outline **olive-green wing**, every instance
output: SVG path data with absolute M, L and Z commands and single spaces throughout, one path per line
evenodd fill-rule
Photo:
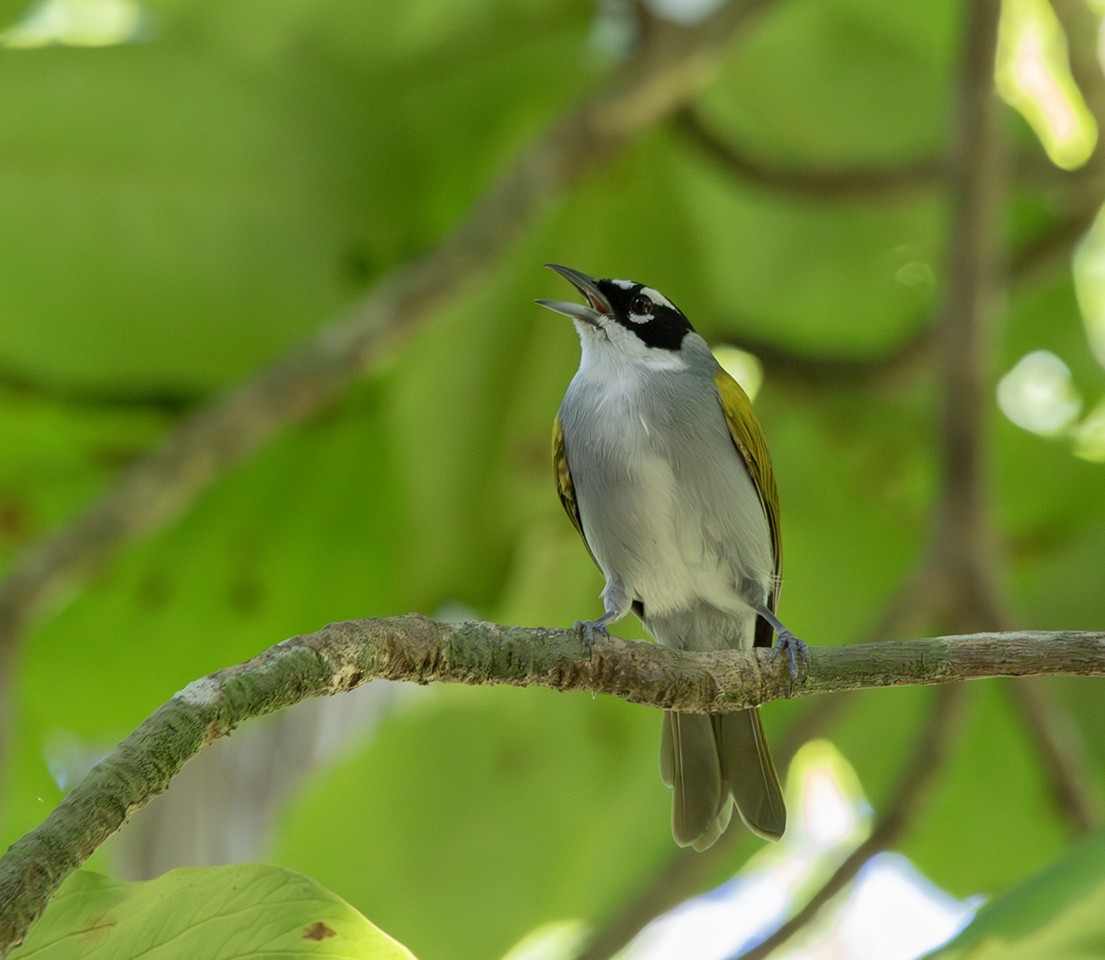
M 574 488 L 568 462 L 562 425 L 558 415 L 554 421 L 552 437 L 552 456 L 554 475 L 560 500 L 569 518 L 572 522 L 588 550 L 593 561 L 598 564 L 584 534 L 578 504 L 575 497 Z
M 774 612 L 778 595 L 782 556 L 778 494 L 775 477 L 764 434 L 753 412 L 751 401 L 737 382 L 723 370 L 719 369 L 714 379 L 730 435 L 748 470 L 759 496 L 771 533 L 773 549 L 775 584 L 770 600 L 770 606 Z M 756 643 L 760 644 L 759 629 Z M 770 645 L 770 634 L 765 645 Z

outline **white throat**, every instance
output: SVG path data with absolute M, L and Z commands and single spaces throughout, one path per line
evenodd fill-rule
M 609 384 L 615 389 L 643 385 L 650 375 L 659 372 L 681 371 L 687 369 L 687 361 L 682 352 L 649 347 L 634 334 L 611 321 L 603 331 L 583 327 L 580 323 L 581 359 L 577 377 L 600 385 Z

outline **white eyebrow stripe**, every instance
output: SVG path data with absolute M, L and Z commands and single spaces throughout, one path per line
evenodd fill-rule
M 611 279 L 610 282 L 623 289 L 628 290 L 633 288 L 636 285 L 631 281 L 616 279 Z
M 641 293 L 647 296 L 655 302 L 673 310 L 677 309 L 665 296 L 655 289 L 650 287 L 642 287 Z

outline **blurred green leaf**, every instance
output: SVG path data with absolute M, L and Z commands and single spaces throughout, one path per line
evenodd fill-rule
M 0 0 L 0 30 L 8 27 L 19 20 L 32 5 L 32 0 Z
M 1061 957 L 1065 960 L 1088 960 L 1101 956 L 1105 948 L 1105 881 L 1100 867 L 1105 853 L 1105 833 L 1099 832 L 1074 844 L 1068 854 L 1047 869 L 982 907 L 970 925 L 947 946 L 928 956 L 933 960 L 952 960 L 969 957 L 973 960 L 1024 960 L 1042 957 Z
M 199 4 L 160 21 L 156 42 L 87 50 L 53 48 L 0 55 L 0 223 L 0 352 L 11 366 L 40 378 L 78 383 L 205 387 L 246 373 L 327 317 L 388 265 L 430 244 L 472 201 L 479 185 L 546 112 L 555 92 L 572 83 L 576 58 L 573 24 L 553 21 L 540 31 L 518 11 L 467 10 L 465 39 L 441 37 L 449 21 L 419 6 L 419 19 L 436 27 L 408 57 L 375 62 L 342 58 L 329 18 L 346 22 L 362 41 L 373 36 L 385 7 L 350 3 L 304 14 L 301 5 Z M 430 55 L 436 66 L 427 72 L 421 58 Z
M 801 0 L 779 5 L 727 64 L 723 78 L 704 98 L 738 129 L 742 142 L 753 144 L 763 156 L 824 166 L 916 158 L 939 151 L 947 130 L 946 104 L 950 71 L 958 45 L 958 4 L 944 0 L 923 5 L 883 4 L 866 0 Z

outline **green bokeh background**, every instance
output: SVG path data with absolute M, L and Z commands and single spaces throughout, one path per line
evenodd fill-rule
M 141 41 L 93 48 L 0 49 L 0 564 L 69 517 L 171 429 L 181 410 L 215 397 L 332 319 L 389 268 L 434 246 L 527 141 L 606 74 L 613 62 L 595 41 L 595 10 L 582 0 L 382 3 L 378 0 L 155 0 L 145 7 Z M 734 178 L 666 123 L 558 200 L 496 265 L 320 416 L 288 430 L 213 485 L 178 522 L 111 560 L 33 631 L 18 663 L 16 719 L 0 811 L 0 840 L 13 841 L 60 799 L 49 748 L 61 736 L 104 749 L 190 680 L 332 620 L 461 606 L 484 619 L 563 626 L 596 612 L 600 581 L 556 499 L 547 458 L 550 421 L 579 356 L 573 331 L 530 301 L 567 295 L 545 261 L 652 283 L 680 304 L 711 343 L 770 342 L 808 358 L 879 357 L 928 326 L 946 284 L 947 209 L 938 187 L 846 203 L 791 196 Z M 287 798 L 265 855 L 325 883 L 425 959 L 497 956 L 541 922 L 607 916 L 671 851 L 667 794 L 656 774 L 657 716 L 638 707 L 540 691 L 445 689 L 402 705 Z M 934 443 L 941 406 L 934 362 L 875 389 L 846 379 L 814 387 L 768 369 L 757 403 L 779 474 L 786 561 L 783 619 L 814 645 L 856 641 L 925 547 L 939 475 Z M 722 135 L 779 165 L 876 165 L 944 152 L 962 15 L 960 3 L 888 4 L 879 0 L 785 0 L 766 11 L 695 106 Z M 1037 754 L 999 683 L 975 689 L 961 741 L 926 813 L 900 844 L 930 878 L 957 895 L 997 893 L 1061 856 L 1071 838 L 1046 789 Z M 1008 564 L 1001 573 L 1011 621 L 1026 628 L 1101 628 L 1105 525 L 1104 467 L 1010 424 L 993 404 L 987 413 L 992 442 L 991 508 Z M 996 379 L 1031 349 L 1056 352 L 1090 405 L 1102 396 L 1105 374 L 1090 352 L 1066 261 L 1016 284 L 1001 312 L 991 369 Z M 878 811 L 926 714 L 930 690 L 866 693 L 830 732 Z M 1098 781 L 1103 763 L 1098 685 L 1070 681 L 1053 687 L 1080 725 Z M 1004 237 L 1030 236 L 1056 216 L 1050 193 L 1026 190 L 1005 208 Z M 1011 149 L 1044 157 L 1028 126 L 1009 110 L 1002 120 Z M 782 703 L 764 712 L 773 739 L 799 718 L 800 707 Z M 0 2 L 0 25 L 26 5 Z M 737 846 L 729 873 L 756 847 Z

